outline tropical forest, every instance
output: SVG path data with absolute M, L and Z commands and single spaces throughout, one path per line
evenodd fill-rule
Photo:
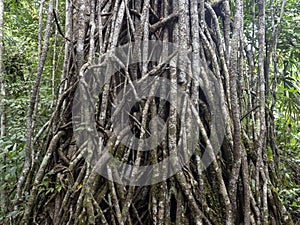
M 0 0 L 0 225 L 210 225 L 300 225 L 300 1 L 296 0 Z

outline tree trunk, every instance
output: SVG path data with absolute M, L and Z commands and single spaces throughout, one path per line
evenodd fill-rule
M 5 99 L 6 95 L 5 88 L 5 80 L 3 68 L 3 23 L 4 7 L 3 0 L 0 0 L 0 97 L 1 102 L 0 105 L 0 125 L 1 129 L 0 132 L 0 136 L 1 142 L 5 136 L 6 126 L 6 120 Z M 1 211 L 6 212 L 7 195 L 5 189 L 1 189 L 0 192 L 1 199 L 1 203 L 0 208 L 1 206 Z M 6 154 L 4 154 L 2 158 L 0 164 L 5 166 L 6 162 Z M 2 175 L 0 179 L 2 185 L 5 179 Z
M 65 42 L 64 59 L 59 92 L 54 111 L 38 141 L 33 141 L 33 113 L 37 103 L 39 85 L 48 49 L 54 1 L 48 3 L 49 13 L 43 45 L 40 45 L 40 59 L 36 83 L 34 87 L 27 118 L 28 131 L 24 172 L 18 184 L 16 202 L 19 209 L 26 203 L 25 212 L 16 219 L 20 224 L 226 224 L 293 224 L 288 214 L 278 197 L 273 177 L 278 176 L 273 169 L 273 162 L 267 158 L 267 148 L 273 155 L 277 151 L 271 141 L 267 140 L 267 135 L 272 136 L 273 129 L 266 129 L 266 124 L 273 123 L 271 113 L 267 108 L 268 96 L 265 92 L 268 76 L 264 76 L 265 52 L 265 22 L 266 18 L 264 1 L 258 1 L 258 21 L 253 19 L 253 36 L 244 36 L 244 0 L 237 0 L 234 7 L 227 0 L 208 2 L 201 0 L 149 0 L 65 1 L 65 31 L 61 31 L 59 24 L 63 19 L 54 19 Z M 254 47 L 258 42 L 259 48 L 257 53 Z

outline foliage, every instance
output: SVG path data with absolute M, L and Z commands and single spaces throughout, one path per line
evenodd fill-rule
M 281 184 L 279 192 L 281 198 L 292 215 L 295 219 L 300 218 L 300 155 L 300 126 L 299 122 L 291 121 L 285 119 L 285 115 L 282 115 L 277 118 L 277 141 L 279 145 L 280 153 L 281 156 L 280 171 Z
M 300 30 L 299 26 L 300 20 L 300 1 L 287 1 L 281 27 L 281 34 L 278 43 L 278 48 L 276 54 L 279 69 L 277 89 L 276 90 L 277 99 L 275 109 L 277 140 L 281 158 L 280 169 L 281 186 L 279 192 L 281 198 L 292 215 L 296 222 L 300 217 L 300 133 L 300 72 Z M 276 9 L 278 9 L 280 5 L 276 5 Z
M 9 196 L 13 196 L 16 188 L 16 183 L 20 176 L 24 160 L 25 152 L 26 116 L 32 87 L 34 83 L 38 59 L 37 48 L 37 44 L 38 15 L 39 5 L 32 1 L 25 0 L 19 1 L 9 0 L 11 1 L 4 1 L 5 5 L 4 20 L 4 35 L 3 40 L 4 50 L 3 61 L 4 67 L 6 95 L 4 100 L 6 107 L 6 137 L 0 141 L 1 150 L 0 155 L 1 180 L 5 182 L 1 184 L 0 189 L 5 191 Z M 49 84 L 49 78 L 45 77 L 45 85 L 41 90 L 42 108 L 38 108 L 37 130 L 45 121 L 45 117 L 49 115 L 42 112 L 50 107 L 51 99 L 51 92 Z M 0 222 L 6 217 L 16 216 L 19 212 L 13 211 L 9 214 L 0 210 Z M 10 210 L 14 207 L 12 201 L 7 201 L 7 209 Z
M 38 45 L 37 40 L 39 1 L 20 0 L 22 1 L 9 0 L 5 2 L 4 52 L 4 59 L 7 95 L 5 100 L 6 104 L 7 122 L 6 138 L 0 141 L 1 150 L 0 155 L 0 166 L 2 179 L 5 183 L 1 184 L 0 189 L 4 189 L 10 196 L 14 195 L 16 183 L 20 175 L 23 164 L 24 158 L 27 107 L 36 73 L 38 61 L 37 49 Z M 279 167 L 280 183 L 278 190 L 281 199 L 295 220 L 300 217 L 300 121 L 300 79 L 299 75 L 300 67 L 300 30 L 299 26 L 300 20 L 300 2 L 294 0 L 287 2 L 286 9 L 282 22 L 280 35 L 276 54 L 279 71 L 276 92 L 277 97 L 274 114 L 276 123 L 276 140 L 280 153 L 281 159 Z M 40 92 L 40 101 L 36 121 L 36 132 L 46 122 L 51 112 L 52 91 L 51 87 L 52 63 L 53 57 L 49 54 L 46 63 L 44 75 Z M 54 178 L 53 173 L 48 172 L 43 179 L 39 186 L 39 197 L 46 199 L 56 192 L 60 192 L 64 186 Z M 247 41 L 252 39 L 252 18 L 251 1 L 245 0 L 245 24 Z M 63 60 L 62 48 L 63 44 L 61 36 L 57 47 L 52 37 L 49 52 L 57 50 L 57 62 L 55 74 L 59 75 Z M 13 210 L 13 204 L 9 202 L 7 212 L 0 212 L 0 222 L 6 218 L 13 218 L 22 214 L 25 207 L 20 207 L 18 212 Z M 274 5 L 276 21 L 280 12 L 281 1 L 277 0 Z M 270 37 L 271 31 L 270 26 L 267 30 L 267 37 Z M 229 2 L 234 6 L 234 1 Z

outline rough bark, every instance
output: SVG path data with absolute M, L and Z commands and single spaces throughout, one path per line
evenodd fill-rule
M 31 162 L 33 129 L 31 120 L 47 50 L 54 1 L 50 1 L 44 45 L 41 49 L 39 69 L 28 113 L 28 130 L 26 152 L 25 171 L 19 182 L 17 198 L 26 204 L 24 214 L 15 220 L 23 224 L 142 224 L 266 224 L 272 220 L 279 224 L 292 224 L 275 190 L 274 171 L 270 171 L 266 156 L 267 143 L 266 135 L 273 130 L 266 129 L 266 102 L 268 97 L 265 92 L 268 76 L 264 76 L 265 44 L 265 6 L 262 0 L 257 2 L 259 21 L 253 20 L 253 44 L 259 43 L 258 58 L 253 46 L 249 49 L 243 46 L 246 41 L 243 32 L 244 5 L 242 0 L 236 1 L 234 13 L 227 0 L 212 2 L 189 0 L 172 1 L 168 0 L 126 0 L 88 1 L 66 1 L 65 28 L 65 53 L 58 99 L 54 111 L 44 129 L 39 133 L 37 142 L 43 147 L 34 168 L 30 168 Z M 90 115 L 89 108 L 81 109 L 81 118 L 94 123 L 95 129 L 87 130 L 84 141 L 78 139 L 72 126 L 72 106 L 76 106 L 75 91 L 86 72 L 92 66 L 95 56 L 100 58 L 106 53 L 117 63 L 113 65 L 120 69 L 97 94 L 97 102 L 94 107 L 95 115 Z M 101 154 L 106 151 L 125 163 L 136 166 L 154 164 L 173 155 L 179 160 L 155 173 L 164 178 L 161 182 L 146 186 L 123 185 L 108 180 L 96 173 L 102 164 L 93 163 L 93 149 L 97 141 L 104 144 Z M 125 104 L 128 97 L 124 89 L 134 86 L 134 82 L 141 82 L 149 78 L 166 78 L 175 88 L 165 88 L 160 91 L 168 94 L 171 105 L 166 100 L 153 97 L 159 82 L 150 83 L 151 97 L 139 100 L 132 111 L 128 112 L 131 127 L 127 127 L 114 134 L 111 120 L 113 112 Z M 158 123 L 148 123 L 158 114 L 166 124 L 166 137 L 148 153 L 143 152 L 143 139 L 154 133 L 161 133 L 161 128 Z M 127 54 L 138 62 L 131 65 L 115 53 L 120 45 L 140 40 L 144 43 Z M 152 40 L 163 42 L 157 63 L 151 60 Z M 85 90 L 94 86 L 98 80 L 91 79 L 83 85 L 82 100 L 89 103 L 92 97 Z M 38 188 L 44 179 L 50 179 L 50 185 L 54 191 L 49 193 Z M 189 156 L 190 141 L 197 138 L 193 156 Z M 166 42 L 172 42 L 178 45 L 178 51 L 170 55 L 171 47 Z M 140 175 L 136 169 L 123 170 L 133 177 Z M 117 179 L 117 174 L 108 167 L 106 176 Z M 178 165 L 182 166 L 181 170 L 172 177 L 167 176 Z M 96 130 L 100 136 L 97 140 L 87 134 Z M 176 152 L 178 144 L 184 148 L 187 154 Z M 201 160 L 204 156 L 212 160 L 207 164 Z M 123 95 L 116 106 L 115 101 L 123 90 Z M 190 157 L 187 164 L 179 165 L 186 157 Z M 180 99 L 178 95 L 183 92 L 189 97 Z M 220 108 L 219 114 L 212 111 L 215 106 Z M 216 131 L 223 133 L 222 137 L 214 136 Z M 29 197 L 25 198 L 25 190 L 30 190 Z M 128 137 L 128 130 L 132 130 L 134 136 Z M 33 169 L 33 176 L 27 175 L 29 169 Z M 161 137 L 154 135 L 153 144 Z M 213 124 L 220 119 L 224 124 Z M 24 188 L 24 179 L 29 186 Z M 276 214 L 271 203 L 276 205 Z M 278 35 L 275 31 L 274 42 Z M 257 80 L 254 72 L 258 71 Z M 190 101 L 194 107 L 189 108 Z M 252 96 L 253 91 L 258 98 Z M 158 179 L 154 176 L 148 179 Z

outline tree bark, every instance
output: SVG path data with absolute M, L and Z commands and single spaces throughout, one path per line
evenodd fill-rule
M 5 136 L 6 128 L 6 120 L 5 99 L 6 95 L 5 84 L 5 78 L 3 68 L 3 33 L 4 7 L 3 0 L 0 0 L 0 97 L 1 102 L 0 105 L 0 125 L 1 129 L 0 132 L 0 136 L 1 142 Z M 1 188 L 0 194 L 1 198 L 1 210 L 2 212 L 6 212 L 6 208 L 7 198 L 6 190 Z M 1 166 L 6 164 L 6 154 L 4 154 L 0 162 Z M 1 184 L 4 183 L 4 178 L 5 177 L 1 176 Z M 3 173 L 4 175 L 4 170 Z
M 53 8 L 53 0 L 49 4 L 49 14 L 46 24 L 46 31 L 40 57 L 38 72 L 28 112 L 26 154 L 24 172 L 18 183 L 17 199 L 21 199 L 26 205 L 24 213 L 14 221 L 24 224 L 156 224 L 267 224 L 274 220 L 278 224 L 292 224 L 285 209 L 274 213 L 272 203 L 276 204 L 276 209 L 284 209 L 275 190 L 277 183 L 272 183 L 276 174 L 268 169 L 269 165 L 266 156 L 268 145 L 266 137 L 273 129 L 266 129 L 266 124 L 270 119 L 266 114 L 268 97 L 265 93 L 268 76 L 264 76 L 266 18 L 264 1 L 258 1 L 258 25 L 253 18 L 253 37 L 244 37 L 244 0 L 237 0 L 233 8 L 227 0 L 210 2 L 191 0 L 172 1 L 168 0 L 126 0 L 88 1 L 78 0 L 65 3 L 65 47 L 59 95 L 54 111 L 46 125 L 48 132 L 42 132 L 34 147 L 43 146 L 39 160 L 31 167 L 33 127 L 32 115 L 35 106 L 48 48 Z M 169 164 L 158 167 L 148 174 L 147 185 L 138 185 L 135 181 L 140 178 L 140 168 L 157 164 L 171 158 Z M 117 169 L 106 163 L 105 159 L 96 161 L 104 155 L 124 162 Z M 133 101 L 134 105 L 118 118 L 118 113 Z M 84 124 L 77 126 L 74 122 L 75 118 L 93 125 L 89 128 Z M 40 188 L 42 183 L 48 181 L 52 192 Z M 150 151 L 145 151 L 145 144 L 149 137 Z M 149 96 L 138 97 L 142 91 L 149 91 Z M 105 83 L 99 92 L 96 88 L 104 79 Z M 92 106 L 80 108 L 82 102 Z M 76 134 L 81 130 L 85 130 L 79 138 Z M 250 48 L 243 47 L 249 40 Z M 256 4 L 253 0 L 253 9 L 256 13 Z M 258 42 L 258 55 L 254 50 Z M 29 196 L 25 199 L 25 192 L 29 190 Z M 30 187 L 24 187 L 24 180 Z M 89 73 L 93 69 L 99 73 Z M 27 174 L 31 168 L 32 176 Z M 74 107 L 81 113 L 76 114 Z M 100 176 L 99 171 L 106 172 Z M 254 71 L 258 71 L 257 79 Z M 171 173 L 179 167 L 176 173 Z

